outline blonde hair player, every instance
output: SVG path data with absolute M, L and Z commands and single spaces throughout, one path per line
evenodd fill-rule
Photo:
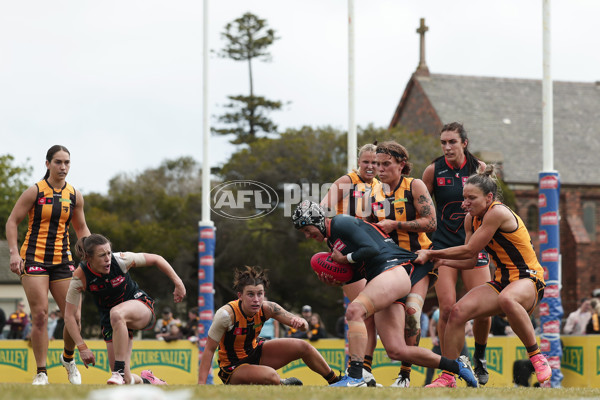
M 545 285 L 542 268 L 535 253 L 528 231 L 520 217 L 513 211 L 498 200 L 498 188 L 493 165 L 488 165 L 485 170 L 468 178 L 463 189 L 464 207 L 468 213 L 465 218 L 465 244 L 438 250 L 420 250 L 416 263 L 437 259 L 444 265 L 459 269 L 470 269 L 475 267 L 479 252 L 485 248 L 493 258 L 496 265 L 494 280 L 473 288 L 452 307 L 444 337 L 444 351 L 447 357 L 459 354 L 464 342 L 464 325 L 470 319 L 505 314 L 513 330 L 524 345 L 535 370 L 537 379 L 541 384 L 551 378 L 551 370 L 547 361 L 538 346 L 534 329 L 529 316 L 543 296 Z

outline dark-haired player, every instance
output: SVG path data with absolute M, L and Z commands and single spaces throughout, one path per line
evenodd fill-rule
M 170 264 L 160 255 L 148 253 L 119 252 L 113 254 L 111 242 L 99 233 L 78 239 L 75 249 L 77 255 L 82 260 L 73 275 L 66 298 L 66 308 L 64 318 L 66 328 L 77 346 L 82 361 L 86 367 L 90 364 L 95 366 L 95 355 L 87 346 L 80 332 L 80 328 L 76 318 L 82 292 L 90 292 L 99 312 L 103 338 L 106 345 L 109 364 L 112 368 L 112 374 L 106 383 L 115 385 L 147 383 L 151 384 L 165 384 L 165 382 L 154 376 L 150 370 L 143 370 L 140 376 L 131 373 L 130 367 L 133 344 L 133 331 L 151 329 L 155 323 L 154 300 L 139 287 L 129 274 L 130 268 L 154 265 L 174 283 L 173 299 L 175 303 L 181 302 L 186 294 L 185 286 Z
M 301 381 L 296 378 L 281 379 L 276 370 L 300 358 L 309 368 L 323 377 L 329 384 L 337 382 L 339 378 L 316 349 L 304 340 L 292 338 L 284 338 L 266 341 L 258 339 L 262 327 L 265 321 L 272 318 L 293 328 L 306 331 L 309 323 L 303 318 L 293 315 L 274 302 L 265 300 L 265 292 L 269 285 L 269 281 L 265 271 L 258 267 L 247 266 L 235 270 L 233 287 L 239 298 L 230 302 L 216 311 L 201 360 L 199 378 L 199 384 L 205 384 L 210 370 L 214 354 L 218 346 L 219 376 L 224 384 L 302 385 Z

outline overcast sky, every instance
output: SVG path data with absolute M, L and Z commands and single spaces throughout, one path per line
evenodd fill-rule
M 30 184 L 43 177 L 45 152 L 53 144 L 63 144 L 71 150 L 72 168 L 67 180 L 84 193 L 106 192 L 109 180 L 120 172 L 138 173 L 165 160 L 189 155 L 202 162 L 202 0 L 187 0 L 20 1 L 0 0 L 0 154 L 14 154 L 18 165 L 27 162 L 35 168 Z M 356 124 L 387 126 L 408 80 L 419 62 L 419 38 L 415 31 L 423 17 L 429 29 L 426 38 L 426 60 L 431 73 L 542 79 L 542 0 L 505 0 L 497 1 L 451 0 L 355 0 L 355 46 Z M 220 34 L 227 23 L 249 11 L 264 19 L 280 38 L 271 48 L 272 63 L 254 62 L 255 94 L 291 103 L 271 116 L 281 129 L 329 125 L 346 131 L 348 124 L 348 37 L 347 0 L 209 0 L 210 48 L 216 51 L 224 46 Z M 552 76 L 555 81 L 600 81 L 600 0 L 552 0 Z M 227 95 L 248 94 L 247 64 L 210 56 L 210 114 L 220 114 Z M 225 162 L 234 149 L 224 137 L 211 139 L 211 166 Z

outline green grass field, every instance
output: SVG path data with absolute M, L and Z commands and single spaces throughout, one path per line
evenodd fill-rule
M 260 386 L 195 386 L 177 385 L 162 387 L 144 385 L 121 387 L 108 387 L 104 385 L 89 385 L 75 386 L 64 384 L 55 384 L 38 388 L 28 384 L 19 384 L 1 383 L 0 388 L 0 400 L 17 400 L 41 399 L 48 400 L 76 399 L 105 400 L 185 400 L 189 399 L 238 400 L 246 398 L 264 400 L 340 400 L 447 399 L 451 398 L 474 399 L 514 399 L 541 400 L 573 398 L 600 398 L 600 389 L 575 388 L 561 389 L 517 388 L 483 388 L 479 389 L 461 388 L 454 389 L 396 388 L 329 388 L 325 386 L 284 387 Z

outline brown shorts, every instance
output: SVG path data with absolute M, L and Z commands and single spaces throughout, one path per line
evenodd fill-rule
M 72 277 L 75 270 L 75 266 L 71 263 L 49 265 L 51 264 L 30 263 L 26 264 L 22 276 L 48 276 L 50 282 L 53 282 L 63 280 L 70 280 Z
M 248 356 L 236 363 L 224 367 L 220 367 L 218 375 L 224 384 L 228 384 L 231 377 L 236 368 L 242 365 L 246 364 L 259 365 L 262 354 L 262 347 L 265 341 L 260 341 L 255 349 Z
M 536 299 L 531 309 L 527 310 L 528 314 L 531 314 L 537 305 L 544 295 L 544 290 L 547 285 L 540 280 L 532 276 L 524 278 L 520 279 L 529 279 L 533 281 L 535 285 L 535 289 L 537 293 Z M 493 280 L 485 283 L 493 288 L 499 294 L 508 284 L 504 285 L 496 280 Z

